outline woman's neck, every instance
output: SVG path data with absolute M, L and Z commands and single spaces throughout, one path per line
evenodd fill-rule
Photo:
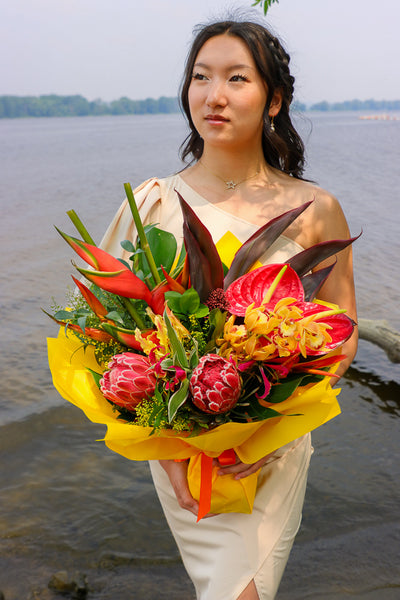
M 198 163 L 207 171 L 216 177 L 226 182 L 231 181 L 236 182 L 245 180 L 254 177 L 264 171 L 266 166 L 265 160 L 262 151 L 258 150 L 244 154 L 243 152 L 225 151 L 220 148 L 205 149 Z

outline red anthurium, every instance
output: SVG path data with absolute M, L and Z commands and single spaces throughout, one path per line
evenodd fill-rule
M 331 341 L 326 343 L 323 351 L 308 349 L 307 354 L 316 356 L 334 350 L 343 344 L 352 335 L 355 325 L 354 321 L 337 308 L 332 309 L 328 306 L 320 304 L 316 302 L 299 302 L 295 305 L 303 311 L 303 317 L 301 320 L 302 324 L 306 325 L 307 321 L 327 324 L 330 338 L 331 336 Z
M 231 284 L 226 291 L 226 298 L 230 305 L 229 311 L 233 314 L 239 316 L 244 316 L 249 305 L 253 303 L 255 307 L 260 307 L 269 289 L 281 271 L 283 266 L 282 264 L 273 264 L 260 267 L 240 277 Z M 304 300 L 304 292 L 303 287 L 299 278 L 295 271 L 291 268 L 287 267 L 276 289 L 266 305 L 267 307 L 275 305 L 278 300 L 287 297 L 292 297 L 302 301 Z
M 305 370 L 309 368 L 314 368 L 321 369 L 325 367 L 331 366 L 342 361 L 342 360 L 346 358 L 346 355 L 338 353 L 332 353 L 322 357 L 320 357 L 310 361 L 308 360 L 304 362 L 299 362 L 293 366 L 293 369 L 298 370 Z

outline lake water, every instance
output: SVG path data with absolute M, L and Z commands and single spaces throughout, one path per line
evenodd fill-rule
M 79 410 L 66 404 L 53 388 L 47 365 L 45 338 L 56 334 L 56 327 L 39 309 L 48 309 L 53 295 L 62 304 L 71 271 L 68 249 L 52 226 L 73 232 L 65 211 L 75 208 L 94 238 L 98 241 L 123 197 L 123 183 L 129 181 L 134 186 L 152 175 L 164 176 L 180 168 L 177 152 L 186 131 L 180 115 L 141 116 L 0 120 L 1 283 L 0 502 L 0 589 L 8 600 L 55 597 L 46 587 L 54 572 L 61 570 L 86 573 L 90 590 L 88 597 L 98 600 L 191 599 L 195 598 L 150 482 L 147 464 L 135 464 L 107 450 L 99 441 L 105 430 L 88 422 Z M 303 523 L 277 598 L 281 600 L 358 598 L 395 600 L 400 597 L 399 423 L 400 413 L 400 365 L 390 363 L 382 349 L 362 340 L 355 362 L 343 382 L 340 398 L 343 414 L 313 434 L 315 450 L 311 467 Z M 364 230 L 354 249 L 359 316 L 371 319 L 386 319 L 395 330 L 400 331 L 399 291 L 399 260 L 400 121 L 361 121 L 357 113 L 313 113 L 297 120 L 309 151 L 307 176 L 339 197 L 354 235 Z

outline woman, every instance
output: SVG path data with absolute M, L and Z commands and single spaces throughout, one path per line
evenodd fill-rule
M 325 240 L 349 237 L 348 227 L 338 201 L 328 193 L 301 179 L 304 162 L 303 145 L 290 120 L 289 107 L 293 94 L 293 78 L 288 71 L 289 58 L 279 42 L 262 26 L 256 23 L 227 21 L 205 26 L 199 30 L 188 57 L 181 95 L 181 100 L 191 131 L 182 152 L 183 158 L 192 157 L 191 165 L 179 174 L 165 179 L 148 181 L 134 192 L 145 222 L 156 222 L 182 239 L 182 219 L 175 189 L 179 191 L 209 229 L 215 242 L 229 229 L 243 242 L 268 220 L 311 199 L 313 203 L 277 241 L 263 258 L 263 262 L 283 262 L 300 250 Z M 310 436 L 306 435 L 252 465 L 240 463 L 219 468 L 220 477 L 232 472 L 238 480 L 262 468 L 252 515 L 236 513 L 213 515 L 196 524 L 198 504 L 191 495 L 187 483 L 187 463 L 164 460 L 151 465 L 152 475 L 165 513 L 180 550 L 185 565 L 201 600 L 270 600 L 275 596 L 300 521 L 311 449 Z M 347 249 L 338 255 L 336 266 L 319 294 L 319 298 L 340 304 L 355 321 L 356 316 L 351 251 Z M 113 254 L 119 252 L 118 241 L 135 235 L 126 202 L 116 216 L 103 241 L 103 247 Z M 346 360 L 341 363 L 338 374 L 343 374 L 355 355 L 357 341 L 354 335 L 345 345 Z

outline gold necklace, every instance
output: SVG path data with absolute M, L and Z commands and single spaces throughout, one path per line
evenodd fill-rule
M 215 177 L 219 179 L 226 184 L 226 191 L 231 190 L 235 190 L 237 186 L 238 186 L 248 180 L 257 176 L 260 172 L 261 171 L 258 171 L 244 179 L 237 182 L 233 180 L 229 180 L 227 181 L 212 171 L 207 167 L 205 165 L 200 159 L 199 163 L 208 171 Z

